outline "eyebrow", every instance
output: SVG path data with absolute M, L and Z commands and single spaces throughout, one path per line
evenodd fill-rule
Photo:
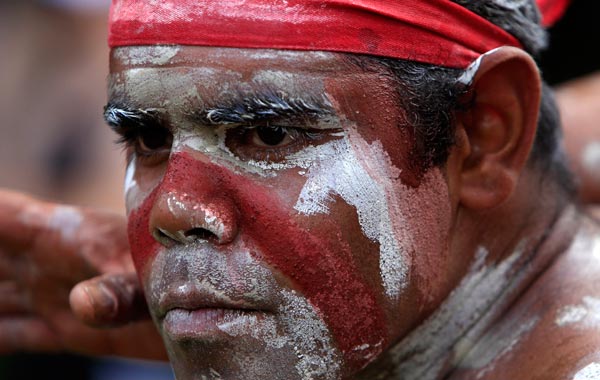
M 237 124 L 250 124 L 285 119 L 301 119 L 313 121 L 329 118 L 335 114 L 332 104 L 324 94 L 319 96 L 291 97 L 282 92 L 268 91 L 240 94 L 212 107 L 208 107 L 193 114 L 193 118 L 201 124 L 215 126 Z M 104 108 L 103 116 L 106 123 L 113 131 L 121 134 L 131 129 L 149 126 L 163 126 L 163 120 L 159 110 L 155 108 L 141 109 L 110 102 Z
M 106 123 L 113 131 L 119 133 L 136 128 L 147 126 L 160 126 L 162 122 L 157 109 L 136 109 L 110 102 L 104 107 L 103 117 Z
M 223 104 L 219 104 L 213 107 L 208 107 L 195 115 L 200 122 L 209 125 L 220 125 L 252 123 L 257 123 L 277 119 L 302 119 L 317 120 L 333 116 L 335 113 L 332 105 L 328 98 L 323 94 L 319 96 L 291 97 L 282 92 L 270 91 L 265 91 L 249 94 L 241 94 Z

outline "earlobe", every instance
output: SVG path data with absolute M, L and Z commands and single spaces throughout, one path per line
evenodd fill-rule
M 457 129 L 461 129 L 465 139 L 470 149 L 460 166 L 460 201 L 463 206 L 474 209 L 485 209 L 494 207 L 502 203 L 513 193 L 531 150 L 536 133 L 541 89 L 541 81 L 537 67 L 532 58 L 520 49 L 506 47 L 498 49 L 482 59 L 472 85 L 472 100 L 470 109 L 457 116 Z

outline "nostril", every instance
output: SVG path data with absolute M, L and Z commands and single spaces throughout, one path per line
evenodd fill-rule
M 194 228 L 184 232 L 184 236 L 189 239 L 198 240 L 211 240 L 218 241 L 219 239 L 214 233 L 206 229 L 202 228 Z
M 186 244 L 195 241 L 201 240 L 218 242 L 219 240 L 218 236 L 209 230 L 202 228 L 194 228 L 187 231 L 178 231 L 174 233 L 161 228 L 157 228 L 152 233 L 153 238 L 162 245 L 168 248 L 173 246 L 176 244 Z
M 162 229 L 158 228 L 152 232 L 152 234 L 153 238 L 162 245 L 166 247 L 170 247 L 174 245 L 178 240 L 176 237 L 170 234 L 166 231 Z

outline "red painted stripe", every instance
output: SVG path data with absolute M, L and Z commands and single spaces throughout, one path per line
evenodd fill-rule
M 163 181 L 151 196 L 146 199 L 140 208 L 131 212 L 129 222 L 132 253 L 137 267 L 142 269 L 158 250 L 158 245 L 152 242 L 148 227 L 152 205 L 158 194 L 171 191 L 184 192 L 199 202 L 206 201 L 208 196 L 230 197 L 238 210 L 239 233 L 247 246 L 256 248 L 252 254 L 285 274 L 318 311 L 330 329 L 339 349 L 343 352 L 346 363 L 350 368 L 356 370 L 368 364 L 368 358 L 374 358 L 386 347 L 388 338 L 384 314 L 377 302 L 376 294 L 365 281 L 351 254 L 348 244 L 341 240 L 341 229 L 333 222 L 326 223 L 323 228 L 309 230 L 300 226 L 290 215 L 291 210 L 283 206 L 279 199 L 267 188 L 217 165 L 195 160 L 187 153 L 177 153 L 172 157 Z M 371 346 L 359 352 L 354 348 L 366 344 Z

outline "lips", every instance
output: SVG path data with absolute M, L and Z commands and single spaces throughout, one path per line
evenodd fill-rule
M 170 338 L 175 340 L 211 337 L 221 332 L 223 326 L 251 324 L 258 322 L 273 310 L 269 305 L 252 300 L 244 295 L 238 297 L 230 296 L 209 286 L 199 286 L 192 284 L 183 284 L 169 289 L 160 299 L 156 316 L 164 331 Z

